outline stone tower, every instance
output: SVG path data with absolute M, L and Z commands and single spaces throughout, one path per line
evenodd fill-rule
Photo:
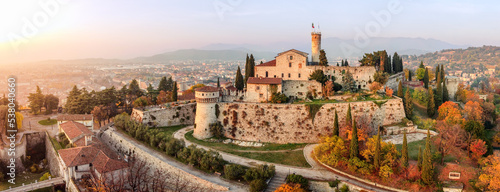
M 216 112 L 216 105 L 219 100 L 219 91 L 216 87 L 207 86 L 195 89 L 195 96 L 197 104 L 196 109 L 195 125 L 193 136 L 198 139 L 204 139 L 212 137 L 209 126 L 212 123 L 216 123 L 217 119 Z
M 319 63 L 319 58 L 321 47 L 321 32 L 311 32 L 312 44 L 311 61 L 311 62 L 315 64 Z

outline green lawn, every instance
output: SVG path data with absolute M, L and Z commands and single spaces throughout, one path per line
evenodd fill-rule
M 4 181 L 0 182 L 0 191 L 5 190 L 9 188 L 9 186 L 13 188 L 16 187 L 21 186 L 23 182 L 25 185 L 36 182 L 35 181 L 35 180 L 39 180 L 39 178 L 45 173 L 49 171 L 43 171 L 45 172 L 37 173 L 33 174 L 28 172 L 23 174 L 16 174 L 15 184 L 12 184 L 6 181 Z
M 242 152 L 243 150 L 260 151 L 291 150 L 301 148 L 308 144 L 276 144 L 268 143 L 261 147 L 244 147 L 233 144 L 227 144 L 215 142 L 210 142 L 202 140 L 199 140 L 193 137 L 193 131 L 189 131 L 191 132 L 186 133 L 185 138 L 190 141 L 199 145 L 210 147 L 221 151 L 240 156 L 248 158 L 274 163 L 294 166 L 305 167 L 310 167 L 305 158 L 303 154 L 303 150 L 290 151 L 280 152 L 267 152 L 263 153 L 255 152 Z
M 52 143 L 52 144 L 54 147 L 56 151 L 56 152 L 61 149 L 64 149 L 64 146 L 54 138 L 50 137 L 50 139 Z
M 158 130 L 160 131 L 162 135 L 167 136 L 167 135 L 172 136 L 174 132 L 175 132 L 187 126 L 185 125 L 178 125 L 176 126 L 164 127 L 152 128 L 149 130 Z
M 53 125 L 57 123 L 57 120 L 55 119 L 49 119 L 51 120 L 44 119 L 46 120 L 42 120 L 38 121 L 39 124 L 44 125 Z

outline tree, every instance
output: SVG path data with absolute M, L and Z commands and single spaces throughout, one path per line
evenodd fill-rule
M 50 94 L 45 96 L 45 102 L 46 114 L 48 114 L 52 113 L 52 110 L 57 109 L 57 108 L 59 104 L 59 98 L 53 95 L 54 94 Z
M 158 90 L 161 91 L 165 91 L 163 92 L 169 91 L 167 83 L 167 78 L 164 76 L 163 76 L 160 81 L 159 83 Z
M 34 114 L 39 114 L 41 111 L 42 107 L 44 107 L 44 101 L 45 101 L 44 97 L 45 97 L 42 93 L 38 85 L 36 88 L 36 92 L 34 93 L 30 93 L 28 97 L 29 102 L 29 106 Z
M 429 98 L 427 104 L 427 115 L 432 118 L 435 114 L 436 113 L 436 109 L 434 99 L 434 94 L 432 88 L 429 88 L 428 90 L 428 94 Z
M 417 166 L 420 171 L 422 169 L 422 165 L 423 159 L 422 160 L 423 156 L 422 158 L 423 153 L 420 145 L 419 147 L 418 158 L 417 162 Z
M 254 77 L 255 75 L 254 68 L 255 70 L 255 60 L 253 54 L 251 54 L 249 60 L 249 77 Z
M 218 76 L 217 81 L 217 88 L 220 88 L 220 81 Z
M 419 81 L 423 81 L 425 74 L 425 70 L 426 72 L 425 68 L 418 68 L 416 71 L 417 78 Z
M 466 140 L 466 134 L 464 130 L 460 125 L 452 125 L 448 124 L 443 121 L 438 121 L 435 127 L 439 134 L 434 138 L 434 143 L 438 150 L 441 154 L 441 164 L 444 164 L 444 157 L 452 151 L 457 149 L 461 149 L 467 145 Z
M 382 88 L 382 85 L 378 82 L 375 81 L 373 82 L 369 85 L 369 89 L 375 93 L 376 92 Z
M 359 154 L 358 137 L 357 131 L 356 122 L 357 121 L 353 120 L 352 127 L 352 138 L 350 144 L 350 159 L 356 158 Z
M 480 139 L 476 139 L 478 140 L 475 140 L 471 143 L 469 148 L 470 148 L 472 159 L 479 161 L 483 155 L 487 152 L 487 149 L 486 142 Z
M 226 179 L 235 180 L 242 179 L 242 177 L 245 173 L 245 169 L 243 166 L 236 164 L 228 164 L 224 166 L 224 176 Z
M 144 107 L 148 105 L 148 102 L 146 98 L 144 97 L 141 97 L 137 98 L 134 102 L 134 106 L 137 107 Z
M 298 184 L 304 189 L 308 189 L 309 187 L 309 183 L 308 179 L 304 178 L 302 175 L 294 174 L 288 174 L 285 180 L 287 184 L 294 183 L 294 184 Z
M 485 135 L 484 134 L 484 125 L 481 123 L 477 121 L 471 120 L 467 120 L 464 125 L 463 127 L 466 132 L 471 134 L 472 138 L 479 139 L 484 139 Z
M 101 127 L 101 122 L 108 118 L 108 114 L 106 109 L 107 108 L 102 105 L 98 105 L 100 106 L 95 106 L 91 112 L 95 120 L 97 120 L 99 124 L 99 127 Z
M 172 101 L 176 102 L 178 98 L 178 93 L 177 82 L 174 82 L 172 92 Z
M 409 119 L 411 119 L 413 112 L 413 103 L 411 95 L 410 97 L 410 92 L 408 88 L 407 88 L 404 99 L 404 106 L 406 117 Z
M 408 71 L 408 75 L 409 73 L 408 77 L 408 81 L 412 81 L 412 72 L 410 71 Z
M 380 137 L 381 137 L 380 133 L 380 129 L 379 128 L 377 136 L 375 152 L 374 157 L 374 166 L 376 170 L 377 168 L 377 171 L 380 167 L 380 160 L 381 150 Z
M 385 93 L 388 97 L 392 97 L 393 95 L 394 90 L 388 87 L 385 87 Z
M 436 87 L 435 102 L 436 106 L 441 106 L 441 105 L 443 102 L 443 90 L 441 82 L 440 84 L 441 80 L 441 78 L 439 75 L 436 82 L 437 83 Z
M 476 184 L 476 186 L 480 188 L 484 191 L 500 191 L 500 157 L 492 155 L 489 155 L 485 160 L 481 162 L 481 171 Z
M 267 186 L 267 185 L 263 179 L 255 179 L 257 180 L 252 180 L 250 183 L 250 192 L 260 192 L 265 190 Z
M 347 92 L 355 92 L 357 90 L 356 83 L 354 79 L 352 74 L 348 71 L 347 71 L 343 74 L 342 85 L 342 91 Z
M 351 109 L 350 102 L 348 105 L 348 108 L 346 116 L 346 126 L 350 126 L 349 127 L 352 125 L 353 117 L 352 119 Z
M 402 81 L 399 81 L 397 92 L 397 96 L 401 98 L 405 97 L 404 96 L 403 92 Z
M 401 161 L 400 163 L 403 168 L 406 169 L 408 168 L 409 164 L 408 159 L 409 161 L 408 153 L 408 149 L 407 138 L 406 131 L 404 131 L 403 140 L 402 150 L 401 153 L 402 155 L 400 161 Z
M 159 104 L 163 104 L 167 102 L 170 102 L 171 100 L 171 96 L 167 95 L 167 93 L 165 91 L 161 90 L 156 99 L 156 103 Z
M 426 143 L 422 160 L 422 178 L 423 183 L 429 185 L 433 183 L 434 179 L 434 170 L 432 162 L 431 144 L 430 139 L 430 132 L 428 129 L 427 134 Z
M 249 66 L 250 68 L 249 63 L 249 56 L 247 52 L 246 58 L 245 69 L 245 73 L 244 77 L 245 85 L 249 77 Z
M 325 51 L 323 50 L 325 49 L 321 49 L 320 51 L 319 60 L 319 65 L 322 66 L 328 66 L 328 62 Z
M 484 115 L 483 109 L 480 104 L 479 102 L 473 101 L 469 101 L 465 104 L 464 109 L 464 114 L 466 119 L 468 120 L 472 120 L 477 121 L 481 123 L 485 123 L 484 122 L 483 114 Z
M 244 81 L 243 77 L 241 73 L 241 71 L 239 65 L 236 73 L 235 84 L 235 86 L 236 88 L 241 91 L 245 87 L 244 85 Z
M 205 85 L 200 83 L 195 85 L 194 85 L 189 88 L 188 90 L 194 91 L 194 90 L 198 88 L 205 87 Z
M 441 65 L 440 71 L 441 83 L 443 83 L 445 79 L 445 75 L 444 68 L 443 70 L 444 65 Z
M 139 86 L 139 84 L 137 80 L 135 79 L 133 79 L 130 84 L 129 87 L 129 92 L 133 97 L 134 95 L 136 99 L 137 98 L 142 96 L 142 92 Z
M 444 103 L 438 108 L 438 120 L 443 120 L 447 123 L 451 125 L 452 124 L 461 124 L 464 120 L 464 119 L 461 114 L 458 104 L 457 104 L 453 102 L 449 101 Z
M 439 63 L 435 68 L 435 77 L 437 82 L 437 78 L 440 74 L 439 71 L 440 67 L 439 69 Z
M 427 90 L 429 87 L 429 73 L 427 69 L 426 69 L 424 73 L 423 82 L 424 82 L 424 86 Z
M 446 81 L 443 81 L 443 97 L 442 102 L 446 102 L 450 100 L 449 95 L 449 93 L 446 85 Z
M 373 78 L 374 76 L 374 81 L 377 82 L 378 82 L 383 85 L 388 81 L 389 75 L 390 74 L 380 71 L 378 71 L 374 74 Z
M 273 192 L 306 192 L 301 186 L 300 184 L 292 183 L 284 183 L 286 184 L 283 184 L 277 189 Z
M 339 136 L 339 125 L 337 111 L 335 110 L 334 125 L 333 130 L 333 134 L 331 135 L 338 136 Z
M 326 75 L 325 76 L 323 70 L 317 69 L 319 70 L 315 70 L 309 77 L 310 78 L 308 79 L 315 80 L 323 85 L 324 85 L 327 80 L 328 82 L 328 79 Z

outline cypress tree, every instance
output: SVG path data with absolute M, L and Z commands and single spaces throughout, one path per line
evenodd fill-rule
M 244 79 L 245 85 L 249 77 L 249 71 L 250 65 L 249 67 L 250 60 L 248 55 L 248 53 L 246 57 L 245 72 Z
M 404 99 L 404 105 L 406 116 L 409 119 L 411 119 L 413 110 L 413 107 L 412 98 L 410 94 L 409 88 L 407 88 Z
M 443 103 L 450 100 L 449 95 L 446 84 L 446 81 L 443 81 L 443 97 L 442 101 Z
M 322 66 L 328 66 L 328 61 L 326 56 L 326 52 L 322 49 L 320 50 L 319 61 L 319 65 Z
M 391 72 L 392 73 L 397 73 L 393 68 L 392 66 L 391 55 L 388 55 L 386 61 L 388 68 Z
M 436 82 L 437 83 L 437 87 L 435 97 L 435 101 L 436 107 L 439 107 L 443 102 L 443 91 L 441 81 L 442 83 L 441 77 L 439 74 Z
M 422 150 L 420 145 L 419 147 L 418 157 L 417 166 L 420 171 L 421 171 L 422 167 Z
M 425 69 L 425 67 L 423 63 L 423 62 L 422 60 L 419 66 L 419 68 Z
M 178 82 L 174 81 L 172 93 L 172 99 L 173 101 L 177 101 L 177 95 L 178 97 L 177 93 L 178 89 L 177 87 L 177 83 Z
M 255 75 L 255 60 L 253 54 L 250 55 L 249 64 L 249 74 L 248 72 L 249 77 L 254 77 Z
M 440 76 L 439 68 L 440 70 L 439 65 L 439 63 L 435 68 L 435 79 L 437 82 L 437 78 L 439 74 Z
M 239 90 L 243 90 L 244 86 L 244 82 L 242 81 L 244 81 L 243 77 L 241 73 L 240 67 L 238 66 L 236 74 L 235 83 L 235 87 Z
M 428 90 L 428 94 L 429 98 L 427 104 L 427 113 L 430 118 L 432 118 L 435 114 L 436 110 L 434 98 L 434 94 L 432 88 L 429 88 Z
M 403 92 L 402 81 L 400 81 L 398 85 L 397 96 L 401 98 L 405 97 L 404 96 Z
M 356 121 L 354 120 L 352 124 L 353 124 L 352 129 L 352 136 L 350 144 L 350 159 L 351 159 L 358 156 L 359 152 L 358 143 L 358 137 L 357 132 Z
M 220 81 L 218 76 L 217 81 L 217 88 L 220 88 Z
M 345 65 L 345 66 L 349 66 L 348 60 L 346 58 Z
M 374 157 L 374 166 L 376 170 L 377 168 L 377 171 L 380 167 L 380 160 L 381 146 L 380 139 L 381 141 L 380 137 L 381 137 L 380 133 L 380 129 L 379 128 L 377 136 L 375 152 Z
M 441 83 L 444 82 L 445 78 L 444 68 L 442 67 L 445 65 L 441 65 L 440 73 L 441 75 Z
M 423 183 L 427 184 L 428 185 L 433 183 L 433 178 L 434 170 L 432 162 L 431 145 L 430 136 L 430 132 L 428 128 L 426 143 L 423 156 L 422 159 L 422 171 L 421 176 Z
M 166 91 L 164 92 L 168 91 L 167 88 L 168 90 L 167 84 L 167 80 L 165 76 L 161 78 L 160 83 L 159 81 L 158 91 Z
M 351 107 L 349 102 L 348 107 L 348 108 L 346 116 L 346 125 L 351 126 L 352 124 L 352 120 Z
M 408 71 L 409 74 L 408 77 L 408 81 L 412 81 L 412 73 L 409 69 L 409 73 Z
M 424 83 L 424 88 L 428 89 L 429 88 L 428 84 L 429 86 L 429 76 L 428 72 L 429 73 L 427 69 L 426 68 L 423 79 Z
M 398 70 L 399 64 L 399 56 L 397 52 L 395 52 L 392 59 L 392 72 L 393 70 L 396 74 L 397 73 L 399 69 Z
M 338 117 L 336 109 L 335 111 L 334 126 L 333 131 L 333 135 L 338 136 L 339 136 L 339 128 Z
M 401 159 L 401 163 L 402 167 L 406 168 L 404 169 L 408 168 L 409 165 L 408 160 L 408 153 L 407 138 L 406 131 L 404 131 L 403 144 L 401 153 L 402 153 Z

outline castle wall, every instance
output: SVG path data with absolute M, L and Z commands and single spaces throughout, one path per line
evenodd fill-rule
M 318 69 L 323 70 L 325 75 L 330 76 L 328 77 L 333 76 L 337 79 L 334 81 L 342 85 L 342 79 L 343 73 L 347 72 L 348 71 L 352 74 L 357 86 L 362 89 L 368 90 L 369 89 L 369 85 L 373 80 L 373 76 L 376 72 L 376 71 L 375 67 L 371 66 L 350 67 L 348 66 L 309 66 L 306 68 L 310 71 L 306 74 L 310 74 L 312 73 L 316 70 Z
M 194 124 L 195 115 L 196 107 L 196 103 L 191 103 L 187 104 L 183 104 L 178 106 L 173 106 L 169 108 L 155 108 L 149 109 L 144 111 L 139 109 L 134 108 L 131 115 L 131 118 L 137 120 L 135 121 L 141 122 L 149 126 L 155 126 L 160 127 L 180 125 L 190 125 Z
M 250 102 L 262 102 L 270 100 L 272 95 L 271 86 L 272 85 L 266 84 L 247 84 L 247 93 L 245 99 L 245 101 Z M 276 85 L 276 91 L 278 92 L 282 92 L 282 85 Z
M 232 139 L 250 141 L 280 143 L 310 143 L 319 141 L 319 136 L 327 135 L 332 133 L 335 109 L 337 110 L 340 126 L 345 125 L 345 119 L 349 103 L 329 103 L 322 105 L 318 112 L 316 112 L 313 119 L 309 114 L 309 107 L 304 104 L 280 104 L 258 103 L 219 103 L 220 113 L 217 120 L 221 122 L 225 129 L 225 136 Z M 353 118 L 366 120 L 372 127 L 373 131 L 380 125 L 388 125 L 400 122 L 405 116 L 402 100 L 398 98 L 381 101 L 387 101 L 379 107 L 374 101 L 350 102 Z
M 291 97 L 289 96 L 294 96 L 301 99 L 305 99 L 307 95 L 307 92 L 315 90 L 318 95 L 321 95 L 322 89 L 321 83 L 318 82 L 314 80 L 303 80 L 301 81 L 283 81 L 283 86 L 282 91 L 286 96 Z
M 402 81 L 404 77 L 404 72 L 401 72 L 390 76 L 388 80 L 384 86 L 386 86 L 394 90 L 394 92 L 397 92 L 397 89 L 400 81 Z
M 213 103 L 197 103 L 197 110 L 195 123 L 195 127 L 194 131 L 193 136 L 199 139 L 201 139 L 210 138 L 212 135 L 210 131 L 209 124 L 214 123 L 215 123 L 217 118 L 216 115 L 216 104 L 215 102 Z

